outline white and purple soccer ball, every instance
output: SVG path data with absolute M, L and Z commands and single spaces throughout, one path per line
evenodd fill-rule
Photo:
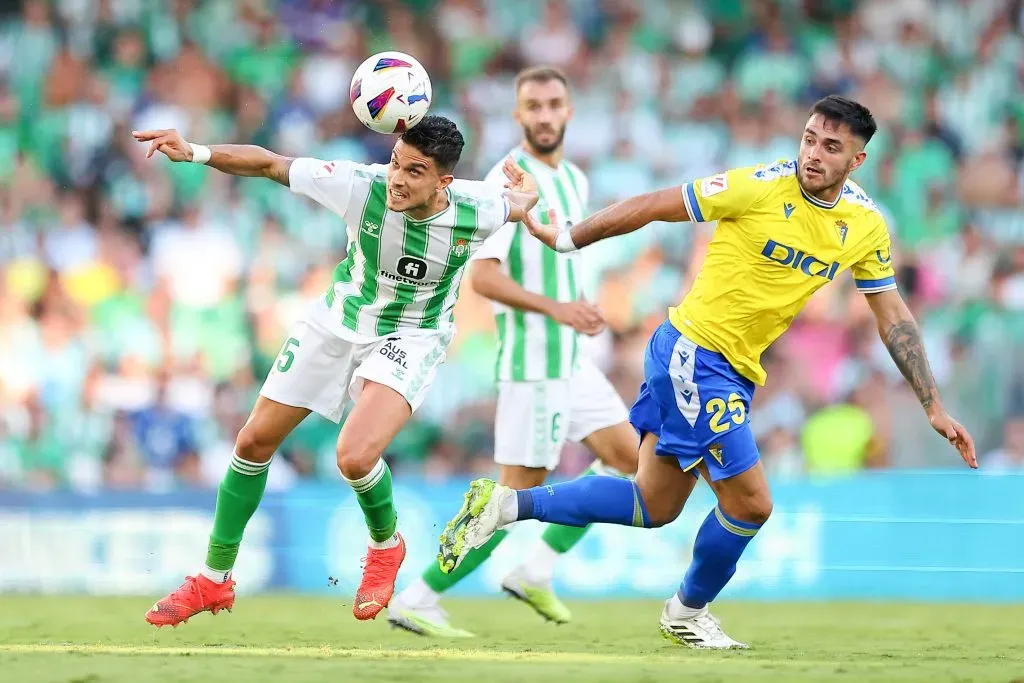
M 376 132 L 388 134 L 401 133 L 417 124 L 428 112 L 431 101 L 431 83 L 426 71 L 418 61 L 409 55 L 393 50 L 372 55 L 360 65 L 353 76 L 350 89 L 350 100 L 356 117 L 368 128 Z

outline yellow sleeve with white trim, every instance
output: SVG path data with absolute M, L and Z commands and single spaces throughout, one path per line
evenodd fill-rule
M 853 265 L 851 270 L 858 290 L 866 295 L 889 290 L 896 289 L 897 285 L 892 261 L 890 236 L 883 220 L 879 221 L 876 238 L 872 249 Z
M 695 222 L 708 222 L 726 218 L 739 218 L 770 190 L 772 182 L 755 178 L 756 167 L 745 167 L 731 170 L 689 182 L 681 186 L 685 206 L 691 220 Z

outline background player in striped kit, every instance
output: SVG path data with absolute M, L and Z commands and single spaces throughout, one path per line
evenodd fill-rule
M 172 161 L 205 163 L 227 174 L 269 178 L 317 201 L 344 219 L 348 230 L 348 256 L 335 269 L 332 284 L 295 325 L 263 387 L 247 422 L 238 435 L 231 465 L 220 486 L 206 563 L 201 572 L 154 606 L 145 617 L 152 625 L 176 625 L 199 612 L 229 609 L 235 601 L 231 573 L 244 530 L 262 497 L 271 458 L 282 441 L 312 410 L 338 423 L 350 397 L 355 404 L 336 442 L 338 470 L 355 492 L 371 537 L 363 574 L 352 608 L 357 619 L 373 619 L 391 600 L 396 575 L 405 555 L 405 544 L 397 529 L 397 514 L 392 497 L 391 474 L 381 454 L 424 398 L 454 333 L 453 311 L 461 278 L 473 250 L 508 220 L 519 221 L 538 200 L 532 178 L 517 172 L 517 185 L 498 186 L 454 179 L 452 174 L 465 142 L 453 121 L 430 115 L 400 137 L 388 166 L 284 157 L 253 145 L 192 145 L 173 130 L 135 132 L 136 140 L 150 142 L 148 156 L 160 151 Z
M 580 351 L 580 334 L 597 335 L 605 326 L 600 312 L 579 292 L 581 254 L 561 254 L 532 239 L 522 224 L 509 223 L 486 242 L 474 256 L 471 276 L 473 289 L 494 302 L 499 341 L 497 376 L 499 391 L 496 421 L 495 455 L 502 483 L 518 490 L 540 485 L 557 465 L 565 439 L 586 444 L 598 458 L 585 474 L 619 475 L 636 471 L 638 437 L 629 424 L 627 408 L 606 378 Z M 508 157 L 535 178 L 540 196 L 537 215 L 544 221 L 550 208 L 561 225 L 582 220 L 587 215 L 588 181 L 578 167 L 563 158 L 563 136 L 572 112 L 566 76 L 556 69 L 536 66 L 517 75 L 515 120 L 523 127 L 524 140 Z M 462 638 L 470 633 L 450 626 L 438 603 L 440 595 L 485 561 L 506 534 L 500 531 L 484 546 L 473 551 L 454 573 L 443 574 L 435 562 L 392 602 L 388 616 L 392 624 L 422 634 Z M 503 590 L 527 603 L 548 620 L 566 623 L 572 616 L 550 588 L 556 559 L 580 541 L 587 529 L 549 525 L 531 556 L 502 581 Z M 509 172 L 506 164 L 498 164 L 484 181 L 499 187 Z

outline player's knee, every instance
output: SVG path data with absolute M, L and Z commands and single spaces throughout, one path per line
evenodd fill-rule
M 723 508 L 726 513 L 740 520 L 751 524 L 762 525 L 769 519 L 773 509 L 773 503 L 768 491 L 736 500 L 729 501 L 729 509 Z
M 652 508 L 648 508 L 649 528 L 659 528 L 671 523 L 677 519 L 680 513 L 680 509 L 675 509 L 667 507 L 660 507 L 656 506 Z
M 749 509 L 750 522 L 759 525 L 763 525 L 769 518 L 773 509 L 773 503 L 770 496 L 766 495 L 755 499 Z
M 641 486 L 640 491 L 649 522 L 649 528 L 659 528 L 668 524 L 677 519 L 682 509 L 683 505 L 677 501 L 669 499 L 663 496 L 644 495 L 643 489 Z
M 355 480 L 363 477 L 370 473 L 382 455 L 381 450 L 374 444 L 365 442 L 361 443 L 350 443 L 338 444 L 336 452 L 338 469 L 346 479 Z
M 277 447 L 278 443 L 277 439 L 260 428 L 256 422 L 249 422 L 241 430 L 236 438 L 235 453 L 238 457 L 249 462 L 262 463 L 269 461 Z

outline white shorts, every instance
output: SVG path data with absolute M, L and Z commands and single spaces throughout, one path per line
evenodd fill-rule
M 285 405 L 309 409 L 336 423 L 340 422 L 348 399 L 357 400 L 365 381 L 372 381 L 392 388 L 405 398 L 414 412 L 419 407 L 436 376 L 437 369 L 444 362 L 452 334 L 448 331 L 424 330 L 401 330 L 379 340 L 359 342 L 345 340 L 318 323 L 313 315 L 307 315 L 295 324 L 260 391 L 262 396 Z
M 589 360 L 580 358 L 578 371 L 569 379 L 499 382 L 495 440 L 495 461 L 502 465 L 515 465 L 553 470 L 558 466 L 562 448 L 566 440 L 578 443 L 598 430 L 628 421 L 628 411 L 621 398 L 601 371 Z

